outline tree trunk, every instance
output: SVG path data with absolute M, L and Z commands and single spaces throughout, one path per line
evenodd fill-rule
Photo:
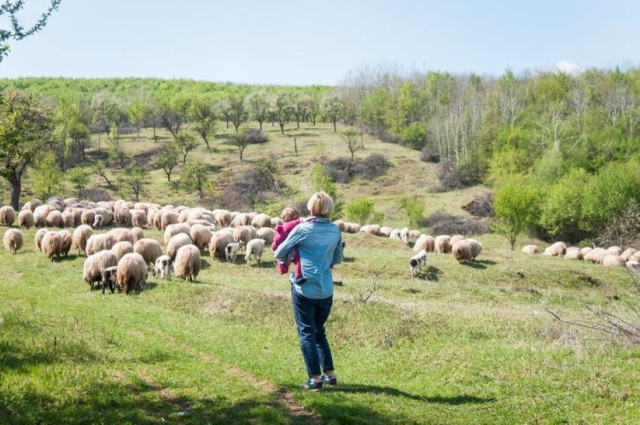
M 262 132 L 263 121 L 261 121 L 263 120 L 259 121 L 259 131 Z
M 298 154 L 297 143 L 295 136 L 294 139 L 294 148 L 296 156 Z
M 337 132 L 336 123 L 337 123 L 337 119 L 333 119 L 332 122 L 333 122 L 334 132 Z
M 11 188 L 11 205 L 15 211 L 19 211 L 19 205 L 21 190 L 21 179 L 16 176 L 12 176 L 10 180 Z

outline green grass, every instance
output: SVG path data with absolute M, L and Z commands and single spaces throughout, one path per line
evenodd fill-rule
M 640 417 L 640 386 L 636 365 L 640 349 L 583 329 L 565 327 L 553 321 L 541 302 L 571 319 L 586 317 L 584 302 L 614 309 L 624 300 L 635 299 L 629 292 L 631 282 L 624 270 L 541 256 L 529 257 L 509 251 L 505 239 L 495 236 L 479 236 L 486 249 L 476 263 L 459 266 L 450 255 L 429 255 L 427 273 L 412 279 L 406 263 L 412 252 L 400 242 L 366 235 L 346 235 L 346 262 L 336 267 L 335 276 L 345 284 L 336 288 L 334 308 L 327 327 L 341 385 L 318 393 L 304 393 L 296 386 L 306 378 L 290 307 L 288 282 L 274 270 L 272 254 L 268 253 L 262 267 L 231 264 L 203 256 L 205 268 L 194 285 L 180 281 L 162 282 L 151 277 L 145 291 L 131 296 L 91 292 L 81 278 L 83 258 L 75 257 L 52 263 L 33 249 L 33 230 L 26 233 L 27 247 L 14 256 L 1 249 L 0 316 L 0 423 L 319 423 L 636 423 Z M 153 237 L 160 237 L 159 232 L 147 231 Z

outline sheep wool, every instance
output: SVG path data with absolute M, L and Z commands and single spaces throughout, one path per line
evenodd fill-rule
M 179 248 L 176 257 L 174 264 L 174 268 L 176 276 L 184 280 L 188 279 L 190 282 L 194 282 L 198 275 L 200 270 L 200 263 L 201 261 L 200 252 L 196 246 L 192 245 L 186 245 Z
M 130 253 L 124 255 L 117 264 L 117 270 L 116 279 L 118 287 L 127 294 L 128 294 L 135 290 L 140 290 L 144 289 L 147 277 L 147 265 L 144 258 L 139 253 Z
M 22 248 L 24 243 L 24 239 L 23 235 L 21 231 L 17 229 L 9 229 L 4 233 L 3 240 L 3 245 L 5 249 L 10 251 L 14 254 L 16 254 L 18 250 Z

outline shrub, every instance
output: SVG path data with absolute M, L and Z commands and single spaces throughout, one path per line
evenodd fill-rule
M 533 227 L 539 215 L 540 190 L 536 186 L 530 183 L 530 179 L 526 176 L 514 176 L 509 179 L 503 180 L 503 184 L 496 191 L 494 203 L 494 209 L 496 217 L 495 228 L 497 232 L 504 235 L 509 241 L 513 251 L 515 248 L 515 243 L 518 235 L 522 232 Z
M 421 152 L 420 159 L 425 162 L 438 163 L 440 162 L 440 154 L 438 148 L 434 146 L 427 144 L 422 148 Z
M 260 144 L 267 143 L 268 139 L 267 135 L 263 133 L 258 129 L 252 128 L 246 129 L 243 133 L 243 137 L 247 144 Z
M 367 198 L 358 198 L 351 203 L 345 207 L 347 219 L 357 222 L 361 224 L 365 224 L 374 211 L 374 205 L 373 201 Z
M 405 211 L 408 217 L 410 225 L 416 225 L 423 219 L 424 211 L 424 205 L 423 201 L 416 196 L 412 197 L 405 197 L 401 199 L 400 204 L 401 208 Z
M 490 192 L 487 192 L 474 196 L 472 200 L 461 208 L 468 212 L 472 215 L 476 217 L 492 217 L 494 214 L 493 205 L 494 195 Z
M 350 183 L 354 178 L 358 177 L 371 180 L 385 174 L 390 166 L 390 164 L 384 156 L 379 154 L 373 154 L 364 159 L 351 160 L 348 158 L 339 158 L 327 162 L 324 166 L 325 173 L 330 177 L 333 182 L 342 183 Z

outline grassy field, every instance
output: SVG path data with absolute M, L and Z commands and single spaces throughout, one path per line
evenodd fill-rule
M 330 423 L 462 423 L 604 423 L 631 424 L 640 421 L 640 380 L 636 379 L 640 348 L 590 331 L 561 325 L 543 310 L 545 304 L 569 319 L 586 318 L 585 303 L 617 311 L 625 301 L 637 299 L 630 291 L 632 283 L 625 271 L 556 258 L 530 257 L 509 251 L 506 239 L 491 235 L 479 236 L 486 249 L 476 262 L 459 266 L 450 255 L 430 255 L 426 272 L 418 278 L 411 278 L 406 262 L 413 252 L 400 242 L 368 235 L 346 235 L 346 261 L 335 269 L 335 278 L 345 282 L 336 288 L 334 309 L 327 326 L 341 385 L 313 394 L 297 389 L 305 377 L 290 306 L 289 283 L 276 272 L 270 251 L 261 266 L 229 263 L 203 256 L 203 270 L 195 284 L 175 280 L 164 282 L 151 277 L 144 292 L 130 296 L 92 292 L 82 280 L 83 258 L 74 256 L 51 263 L 33 247 L 34 230 L 26 232 L 27 246 L 16 255 L 0 250 L 0 423 Z M 149 230 L 147 235 L 161 240 L 161 233 Z

